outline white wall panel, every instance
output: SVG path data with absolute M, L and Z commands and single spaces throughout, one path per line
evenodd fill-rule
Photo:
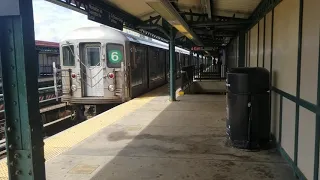
M 266 19 L 265 36 L 265 52 L 264 56 L 265 60 L 264 67 L 270 71 L 271 52 L 271 43 L 272 27 L 272 11 L 266 15 Z
M 307 179 L 312 179 L 313 177 L 314 152 L 315 148 L 314 149 L 315 135 L 315 123 L 316 117 L 315 113 L 312 112 L 302 107 L 300 107 L 299 126 L 298 147 L 298 166 Z
M 263 57 L 264 59 L 263 54 L 264 50 L 263 46 L 264 40 L 264 18 L 262 18 L 259 22 L 259 41 L 258 56 L 258 65 L 259 67 L 263 67 Z
M 245 38 L 244 42 L 245 40 L 245 48 L 244 53 L 245 51 L 244 56 L 244 66 L 247 66 L 247 62 L 248 54 L 247 56 L 248 52 L 248 33 L 246 33 Z
M 258 49 L 257 50 L 258 42 L 258 24 L 256 24 L 250 31 L 250 67 L 257 67 Z
M 301 82 L 300 86 L 301 98 L 302 98 L 312 103 L 316 104 L 317 96 L 317 86 L 318 68 L 319 46 L 319 36 L 320 14 L 319 8 L 320 6 L 320 0 L 304 0 L 303 15 L 302 41 L 301 64 Z
M 298 38 L 299 12 L 299 0 L 284 0 L 275 8 L 274 13 L 274 18 L 273 57 L 273 79 L 275 80 L 272 84 L 276 87 L 292 95 L 296 95 L 296 82 L 297 72 Z
M 283 148 L 291 158 L 293 161 L 294 157 L 294 150 L 295 126 L 296 104 L 290 100 L 283 97 L 282 112 L 282 122 L 281 145 Z
M 279 137 L 279 121 L 280 103 L 280 95 L 272 91 L 271 94 L 271 132 L 275 137 L 278 143 Z

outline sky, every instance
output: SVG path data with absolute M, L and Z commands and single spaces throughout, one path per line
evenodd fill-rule
M 94 22 L 87 19 L 87 16 L 72 10 L 59 6 L 47 1 L 43 0 L 33 0 L 33 4 L 35 32 L 35 36 L 36 40 L 41 40 L 45 41 L 58 42 L 69 32 L 75 29 L 82 27 L 95 26 L 99 26 L 100 24 Z

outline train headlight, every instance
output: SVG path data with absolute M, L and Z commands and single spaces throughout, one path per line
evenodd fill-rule
M 72 73 L 71 76 L 73 79 L 76 78 L 76 74 L 74 73 Z
M 72 85 L 71 88 L 72 91 L 76 91 L 77 90 L 77 86 L 76 85 Z
M 114 73 L 108 73 L 108 78 L 113 79 L 114 77 Z
M 108 87 L 109 91 L 112 91 L 112 93 L 115 89 L 114 85 L 109 85 Z

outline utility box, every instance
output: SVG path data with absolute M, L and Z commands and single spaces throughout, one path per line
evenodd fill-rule
M 269 71 L 263 68 L 257 68 L 235 68 L 230 70 L 227 74 L 226 87 L 227 85 L 227 134 L 229 139 L 231 140 L 232 146 L 244 149 L 255 149 L 266 148 L 269 146 L 270 136 L 270 90 Z

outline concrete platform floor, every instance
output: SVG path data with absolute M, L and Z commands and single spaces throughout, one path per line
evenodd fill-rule
M 46 162 L 47 180 L 54 180 L 150 180 L 154 179 L 165 180 L 240 180 L 295 180 L 292 170 L 275 150 L 255 152 L 249 152 L 233 148 L 226 145 L 225 128 L 225 95 L 186 95 L 179 97 L 179 101 L 172 103 L 168 101 L 168 95 L 163 95 L 152 100 L 134 112 L 126 116 L 92 136 L 86 139 L 70 150 Z

